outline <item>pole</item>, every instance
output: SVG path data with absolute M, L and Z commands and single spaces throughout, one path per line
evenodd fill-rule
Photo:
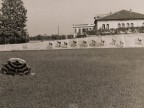
M 68 37 L 66 33 L 65 37 L 67 40 Z
M 46 39 L 46 33 L 44 36 L 44 42 Z
M 58 26 L 58 37 L 59 35 L 59 24 Z

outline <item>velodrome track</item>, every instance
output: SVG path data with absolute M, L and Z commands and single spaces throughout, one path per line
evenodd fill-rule
M 140 34 L 132 34 L 120 35 L 102 36 L 89 36 L 85 38 L 67 39 L 63 40 L 47 41 L 35 41 L 24 44 L 14 44 L 0 45 L 0 51 L 9 51 L 26 50 L 48 50 L 65 49 L 71 49 L 92 48 L 131 48 L 140 47 L 144 47 L 144 34 L 142 33 Z

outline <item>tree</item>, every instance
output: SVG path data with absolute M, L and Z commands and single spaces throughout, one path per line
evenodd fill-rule
M 10 38 L 15 39 L 15 42 L 17 42 L 17 40 L 27 40 L 28 38 L 28 34 L 26 28 L 25 30 L 26 25 L 27 17 L 26 18 L 27 10 L 25 8 L 22 0 L 1 0 L 3 1 L 2 4 L 1 13 L 2 11 L 2 16 L 4 16 L 5 20 L 3 22 L 3 34 L 6 34 L 5 36 L 6 38 Z M 7 34 L 8 33 L 8 36 Z

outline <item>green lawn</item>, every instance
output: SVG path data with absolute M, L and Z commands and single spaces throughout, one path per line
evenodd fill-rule
M 68 108 L 69 105 L 73 103 L 79 105 L 79 108 L 144 108 L 144 49 L 142 48 L 134 49 L 94 49 L 72 50 L 34 51 L 8 52 L 0 52 L 0 64 L 4 63 L 8 59 L 12 57 L 19 57 L 26 60 L 28 64 L 36 74 L 35 76 L 14 76 L 6 76 L 4 75 L 0 76 L 0 108 Z

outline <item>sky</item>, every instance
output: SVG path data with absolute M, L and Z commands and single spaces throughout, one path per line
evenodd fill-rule
M 94 20 L 94 16 L 97 14 L 106 14 L 110 12 L 115 13 L 113 12 L 119 11 L 123 9 L 128 10 L 132 9 L 132 11 L 142 13 L 144 14 L 144 1 L 142 0 L 23 0 L 25 8 L 26 8 L 28 12 L 27 13 L 27 27 L 26 27 L 31 37 L 39 34 L 48 34 L 46 35 L 57 34 L 58 32 L 58 25 L 60 34 L 72 34 L 73 32 L 72 24 L 93 24 Z M 0 0 L 0 3 L 2 3 L 2 0 Z M 0 7 L 1 9 L 1 4 Z

